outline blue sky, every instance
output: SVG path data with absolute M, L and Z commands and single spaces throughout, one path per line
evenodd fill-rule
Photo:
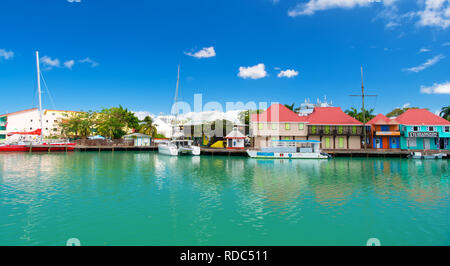
M 360 65 L 364 67 L 367 93 L 380 95 L 367 100 L 368 107 L 383 113 L 404 105 L 424 107 L 434 112 L 450 103 L 450 0 L 385 0 L 381 1 L 357 0 L 328 1 L 322 0 L 265 0 L 193 1 L 44 0 L 38 1 L 2 0 L 0 21 L 0 88 L 3 100 L 0 109 L 1 114 L 32 107 L 37 105 L 36 88 L 35 52 L 39 49 L 44 77 L 53 100 L 44 93 L 44 108 L 80 110 L 94 110 L 106 107 L 121 105 L 135 111 L 147 111 L 155 114 L 170 112 L 176 81 L 177 64 L 181 64 L 181 99 L 192 103 L 194 93 L 203 93 L 203 102 L 268 101 L 299 104 L 306 98 L 313 100 L 325 96 L 344 109 L 353 106 L 360 106 L 360 100 L 347 96 L 360 92 Z

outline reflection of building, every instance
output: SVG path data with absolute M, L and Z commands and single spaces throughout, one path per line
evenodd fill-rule
M 39 112 L 38 108 L 34 108 L 11 113 L 0 115 L 0 117 L 6 117 L 7 121 L 6 128 L 6 133 L 21 132 L 29 132 L 34 131 L 41 128 Z M 42 124 L 44 136 L 58 135 L 61 133 L 58 124 L 60 121 L 66 118 L 71 114 L 77 112 L 73 111 L 53 110 L 43 110 L 43 120 Z
M 400 139 L 400 148 L 403 149 L 428 150 L 436 150 L 441 149 L 450 150 L 450 122 L 432 113 L 425 109 L 409 109 L 401 115 L 396 118 L 396 120 L 400 125 L 400 130 L 401 134 Z
M 6 133 L 7 117 L 5 116 L 1 117 L 0 118 L 0 141 L 4 140 L 5 138 L 6 140 L 7 131 Z
M 400 148 L 400 138 L 399 123 L 395 119 L 391 119 L 381 114 L 379 114 L 372 119 L 366 124 L 370 126 L 370 135 L 369 139 L 373 142 L 372 143 L 371 147 L 375 149 L 396 149 Z

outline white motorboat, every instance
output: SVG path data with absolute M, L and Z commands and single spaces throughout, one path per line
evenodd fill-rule
M 415 159 L 442 159 L 442 158 L 447 156 L 448 155 L 444 153 L 428 154 L 423 154 L 420 152 L 412 152 L 411 154 L 407 156 L 408 158 Z
M 269 159 L 327 159 L 332 156 L 328 154 L 323 152 L 319 149 L 320 141 L 312 140 L 271 140 L 271 147 L 263 147 L 259 150 L 247 150 L 247 154 L 252 158 Z
M 178 156 L 179 154 L 194 155 L 200 155 L 200 148 L 201 147 L 192 145 L 192 140 L 186 140 L 182 139 L 178 140 L 174 139 L 167 142 L 168 143 L 163 143 L 158 145 L 158 152 L 162 154 L 174 156 Z

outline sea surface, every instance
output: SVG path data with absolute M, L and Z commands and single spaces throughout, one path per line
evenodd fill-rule
M 82 245 L 357 245 L 364 246 L 369 238 L 376 238 L 384 245 L 450 245 L 450 160 L 422 160 L 382 158 L 338 158 L 327 160 L 259 160 L 243 157 L 211 156 L 189 157 L 169 157 L 153 152 L 75 152 L 71 153 L 0 153 L 0 245 L 65 245 L 69 238 L 78 238 Z

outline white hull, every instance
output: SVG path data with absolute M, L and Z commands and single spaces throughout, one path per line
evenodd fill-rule
M 180 147 L 179 150 L 182 154 L 196 155 L 200 155 L 200 147 L 196 146 L 190 146 L 186 147 Z
M 165 155 L 176 156 L 180 154 L 194 155 L 195 156 L 200 155 L 200 147 L 196 146 L 192 146 L 182 147 L 178 148 L 176 145 L 168 144 L 162 144 L 158 145 L 158 152 Z
M 175 145 L 161 144 L 159 145 L 158 146 L 158 152 L 165 155 L 176 156 L 178 155 L 178 149 Z
M 252 158 L 267 159 L 327 159 L 330 157 L 319 153 L 286 153 L 268 152 L 264 152 L 253 150 L 247 150 L 247 154 Z

